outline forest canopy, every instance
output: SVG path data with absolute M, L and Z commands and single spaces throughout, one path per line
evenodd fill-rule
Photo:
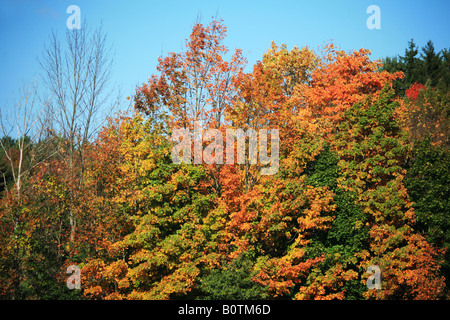
M 85 77 L 70 88 L 56 87 L 62 83 L 48 66 L 57 64 L 66 65 L 49 47 L 41 64 L 46 67 L 46 85 L 56 93 L 83 85 L 83 96 L 62 94 L 42 105 L 43 114 L 57 114 L 60 122 L 53 126 L 43 120 L 39 138 L 32 137 L 24 127 L 16 138 L 2 132 L 0 155 L 0 299 L 446 299 L 450 296 L 450 188 L 449 117 L 450 79 L 449 48 L 437 53 L 431 40 L 420 50 L 411 39 L 403 55 L 371 61 L 369 49 L 362 48 L 346 52 L 330 43 L 320 51 L 271 43 L 261 59 L 249 68 L 241 48 L 232 52 L 223 44 L 228 30 L 221 20 L 212 20 L 209 24 L 195 23 L 182 51 L 158 58 L 157 72 L 135 90 L 131 110 L 109 115 L 106 126 L 92 130 L 97 107 L 108 92 L 99 92 L 107 78 L 110 61 L 101 31 L 85 34 L 73 29 L 68 40 L 83 47 L 72 47 L 72 51 L 83 50 L 93 65 L 75 64 L 73 69 Z M 244 161 L 225 162 L 173 163 L 171 155 L 175 142 L 171 133 L 180 128 L 193 134 L 196 121 L 202 121 L 203 129 L 225 135 L 226 129 L 241 129 L 262 136 L 263 130 L 279 130 L 279 168 L 275 174 L 261 175 L 262 162 L 253 163 L 248 152 Z M 66 284 L 68 267 L 74 265 L 80 268 L 81 289 L 70 290 Z M 368 288 L 369 266 L 377 266 L 381 273 L 381 289 Z M 191 157 L 209 147 L 213 137 L 205 138 L 196 148 L 192 143 Z M 267 152 L 275 152 L 275 144 L 269 143 Z M 249 135 L 242 146 L 249 147 Z

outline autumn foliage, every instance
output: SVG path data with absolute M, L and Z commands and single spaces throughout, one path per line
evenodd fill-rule
M 52 157 L 33 170 L 27 182 L 28 191 L 20 195 L 4 190 L 0 202 L 0 296 L 7 298 L 50 298 L 60 296 L 93 299 L 269 298 L 300 299 L 448 299 L 446 265 L 448 241 L 447 229 L 433 239 L 424 229 L 425 213 L 416 212 L 416 179 L 425 179 L 413 164 L 420 159 L 413 146 L 425 135 L 448 156 L 448 93 L 416 83 L 401 98 L 393 89 L 393 81 L 402 79 L 404 73 L 380 71 L 381 61 L 371 61 L 368 49 L 345 52 L 330 44 L 317 53 L 309 47 L 288 49 L 286 45 L 272 44 L 261 60 L 249 69 L 240 49 L 230 53 L 223 43 L 227 30 L 221 21 L 214 20 L 209 25 L 195 24 L 182 53 L 171 53 L 158 59 L 157 73 L 136 89 L 133 111 L 111 117 L 96 139 L 83 148 L 83 166 L 68 166 L 63 151 L 60 157 Z M 260 164 L 251 164 L 247 157 L 245 164 L 174 164 L 171 158 L 171 132 L 176 128 L 193 129 L 194 121 L 202 121 L 205 128 L 216 128 L 224 132 L 228 128 L 280 130 L 280 167 L 276 175 L 260 175 Z M 74 292 L 65 287 L 65 271 L 70 264 L 81 266 L 82 290 Z M 381 290 L 368 289 L 366 269 L 372 265 L 380 266 L 382 277 Z M 44 294 L 41 287 L 44 282 L 53 294 Z M 448 206 L 438 213 L 448 220 Z M 435 220 L 432 228 L 442 228 Z

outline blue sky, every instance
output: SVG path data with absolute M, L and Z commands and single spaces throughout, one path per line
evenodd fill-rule
M 373 59 L 403 54 L 409 39 L 413 38 L 418 46 L 422 47 L 428 40 L 432 40 L 437 50 L 450 47 L 450 21 L 449 16 L 450 0 L 408 1 L 403 0 L 389 1 L 376 0 L 298 1 L 204 0 L 140 1 L 84 0 L 0 0 L 0 108 L 4 109 L 7 103 L 11 104 L 22 82 L 28 82 L 39 77 L 40 70 L 37 61 L 52 29 L 62 36 L 66 31 L 66 21 L 70 15 L 66 13 L 67 7 L 73 4 L 80 6 L 82 19 L 87 19 L 90 25 L 96 27 L 101 21 L 116 54 L 111 81 L 122 87 L 124 97 L 133 94 L 136 86 L 146 81 L 156 70 L 158 55 L 181 51 L 185 40 L 188 36 L 197 16 L 201 16 L 206 25 L 215 14 L 223 20 L 228 29 L 228 35 L 225 42 L 229 49 L 241 48 L 251 67 L 269 47 L 271 42 L 284 43 L 291 49 L 295 44 L 301 47 L 307 45 L 314 49 L 332 40 L 344 50 L 366 48 L 371 50 Z M 366 22 L 370 15 L 365 10 L 372 4 L 379 6 L 381 13 L 381 29 L 367 29 Z

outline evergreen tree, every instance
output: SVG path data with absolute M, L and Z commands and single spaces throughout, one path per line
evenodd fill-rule
M 404 69 L 405 77 L 403 83 L 403 91 L 400 93 L 404 93 L 404 90 L 409 89 L 410 85 L 416 82 L 422 82 L 421 67 L 421 62 L 418 56 L 419 50 L 412 38 L 408 43 L 408 47 L 405 51 L 405 55 L 401 58 Z
M 387 57 L 383 59 L 383 65 L 381 69 L 382 71 L 386 71 L 390 73 L 394 73 L 398 71 L 401 71 L 405 73 L 405 66 L 402 57 L 398 56 L 396 57 Z M 405 88 L 405 79 L 396 79 L 394 80 L 393 81 L 393 86 L 397 94 L 401 94 L 404 93 L 407 88 Z
M 436 52 L 432 40 L 428 41 L 426 45 L 422 47 L 421 52 L 412 39 L 408 42 L 408 46 L 403 56 L 389 57 L 384 58 L 382 70 L 392 73 L 399 71 L 404 72 L 404 78 L 400 79 L 394 80 L 394 88 L 397 95 L 404 96 L 406 90 L 416 83 L 427 84 L 433 87 L 439 86 L 442 90 L 450 85 L 450 54 L 448 49 L 444 49 L 440 52 Z
M 430 139 L 428 138 L 414 142 L 413 159 L 408 169 L 405 181 L 409 196 L 414 203 L 417 224 L 415 225 L 415 229 L 426 236 L 427 240 L 435 246 L 439 248 L 446 248 L 445 258 L 442 268 L 442 272 L 446 279 L 446 291 L 450 286 L 450 187 L 449 183 L 450 179 L 450 154 L 445 146 L 433 146 Z
M 421 55 L 423 62 L 423 77 L 422 82 L 426 82 L 429 81 L 431 86 L 435 86 L 438 84 L 442 74 L 442 62 L 440 54 L 435 52 L 434 46 L 431 40 L 422 48 L 422 55 Z
M 447 88 L 450 86 L 450 50 L 448 49 L 444 49 L 441 51 L 442 59 L 442 67 L 441 65 L 442 71 L 442 78 L 443 82 Z

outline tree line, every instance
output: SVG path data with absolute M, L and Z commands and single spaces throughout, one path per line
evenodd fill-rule
M 209 24 L 195 23 L 183 51 L 158 58 L 157 73 L 136 89 L 132 109 L 105 116 L 101 112 L 115 103 L 108 101 L 112 54 L 102 30 L 69 30 L 63 46 L 53 33 L 40 61 L 47 96 L 38 98 L 32 85 L 17 103 L 22 111 L 2 122 L 0 161 L 0 297 L 4 299 L 447 299 L 450 275 L 449 174 L 449 69 L 447 48 L 437 54 L 430 40 L 420 54 L 412 39 L 402 56 L 373 61 L 367 48 L 346 52 L 329 43 L 320 51 L 272 43 L 259 62 L 246 72 L 247 62 L 240 49 L 231 52 L 223 43 L 227 30 L 222 21 L 213 20 Z M 193 131 L 195 121 L 202 121 L 204 128 L 225 132 L 227 128 L 279 130 L 279 171 L 273 175 L 260 175 L 265 164 L 251 162 L 247 153 L 244 162 L 225 163 L 175 164 L 171 158 L 173 129 L 184 128 Z M 73 264 L 81 269 L 81 290 L 68 290 L 66 269 Z M 368 289 L 366 269 L 376 264 L 381 270 L 381 289 Z M 32 116 L 38 104 L 40 117 Z

